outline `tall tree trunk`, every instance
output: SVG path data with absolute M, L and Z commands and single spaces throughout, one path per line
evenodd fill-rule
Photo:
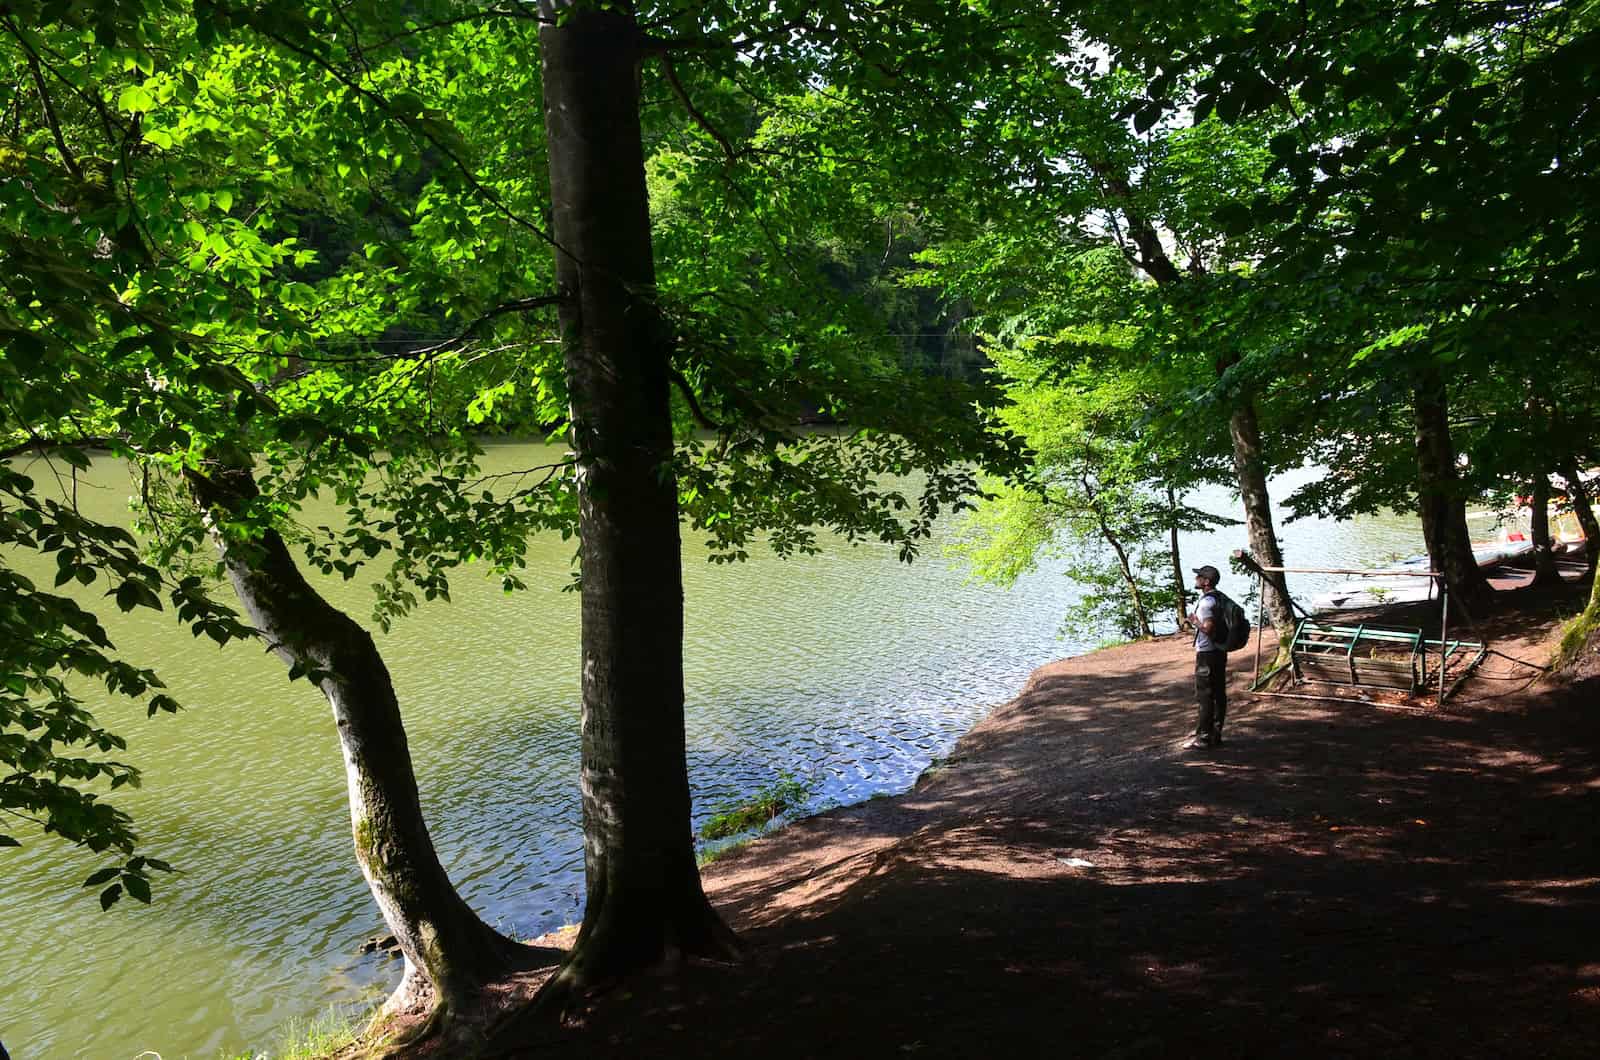
M 1554 560 L 1549 518 L 1550 489 L 1548 475 L 1540 473 L 1534 476 L 1531 491 L 1531 533 L 1534 546 L 1535 576 L 1532 584 L 1536 586 L 1560 584 L 1562 580 Z
M 1246 517 L 1246 526 L 1252 554 L 1261 567 L 1283 567 L 1282 553 L 1276 537 L 1267 485 L 1266 468 L 1259 427 L 1253 402 L 1243 393 L 1235 399 L 1229 423 L 1235 467 Z M 1263 579 L 1263 592 L 1266 611 L 1280 641 L 1286 641 L 1296 626 L 1284 573 L 1276 572 Z
M 686 953 L 727 953 L 733 938 L 703 895 L 693 847 L 683 707 L 681 554 L 669 402 L 670 336 L 655 300 L 655 279 L 638 107 L 641 33 L 629 11 L 544 0 L 540 39 L 557 268 L 580 506 L 582 702 L 582 782 L 587 904 L 577 942 L 552 993 L 609 980 Z
M 1600 551 L 1600 524 L 1596 518 L 1586 486 L 1574 460 L 1568 459 L 1561 464 L 1560 472 L 1567 486 L 1567 490 L 1575 513 L 1585 538 L 1585 552 L 1587 565 L 1590 572 L 1595 572 Z
M 1229 428 L 1234 461 L 1251 549 L 1258 563 L 1267 567 L 1282 567 L 1282 554 L 1276 537 L 1266 479 L 1266 462 L 1252 393 L 1242 389 L 1231 396 Z M 1136 208 L 1134 192 L 1126 174 L 1106 163 L 1091 161 L 1091 167 L 1099 178 L 1105 198 L 1123 215 L 1132 249 L 1125 249 L 1130 262 L 1150 276 L 1161 288 L 1175 288 L 1186 282 L 1185 277 L 1167 253 L 1154 224 Z M 1295 624 L 1285 575 L 1280 572 L 1266 579 L 1264 587 L 1266 611 L 1285 649 Z M 1237 354 L 1229 353 L 1216 359 L 1216 370 L 1219 379 L 1239 360 Z
M 1457 473 L 1455 451 L 1448 423 L 1445 385 L 1435 374 L 1431 373 L 1414 387 L 1414 417 L 1418 472 L 1418 504 L 1431 566 L 1443 574 L 1452 598 L 1470 612 L 1487 604 L 1492 590 L 1474 558 L 1466 522 L 1466 507 Z
M 1187 624 L 1187 589 L 1182 564 L 1179 543 L 1178 516 L 1178 499 L 1175 489 L 1170 485 L 1165 488 L 1168 502 L 1170 553 L 1172 567 L 1175 616 L 1178 630 L 1183 630 Z
M 239 468 L 215 468 L 187 474 L 191 490 L 205 512 L 227 574 L 251 621 L 278 656 L 315 683 L 332 707 L 345 764 L 356 857 L 370 890 L 406 961 L 401 983 L 384 1007 L 389 1012 L 432 1001 L 432 1027 L 460 1011 L 484 983 L 514 965 L 534 963 L 541 952 L 517 945 L 483 923 L 454 889 L 439 861 L 425 823 L 398 702 L 388 672 L 369 632 L 328 602 L 306 581 L 276 530 L 243 542 L 226 534 L 225 524 L 243 515 L 258 495 L 251 471 Z

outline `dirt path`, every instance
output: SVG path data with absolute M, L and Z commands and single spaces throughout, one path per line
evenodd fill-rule
M 1149 1057 L 1177 1055 L 1596 1056 L 1600 1022 L 1600 681 L 1528 690 L 1530 671 L 1496 656 L 1442 713 L 1248 697 L 1236 672 L 1225 747 L 1209 752 L 1178 749 L 1192 721 L 1190 645 L 1170 638 L 1054 663 L 961 741 L 951 759 L 903 797 L 870 801 L 796 824 L 709 867 L 706 887 L 749 945 L 749 959 L 737 968 L 695 967 L 600 1006 L 578 1027 L 521 1055 L 796 1057 L 1039 1055 Z M 1480 628 L 1506 655 L 1543 662 L 1559 611 L 1576 608 L 1577 588 L 1521 598 L 1535 613 L 1508 607 Z

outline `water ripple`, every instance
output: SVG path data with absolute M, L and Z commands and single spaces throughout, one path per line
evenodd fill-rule
M 136 659 L 158 663 L 189 711 L 153 721 L 113 703 L 99 709 L 131 741 L 127 758 L 146 768 L 146 788 L 113 796 L 138 817 L 151 854 L 174 862 L 184 873 L 157 881 L 157 902 L 149 909 L 127 902 L 102 916 L 91 894 L 70 892 L 100 861 L 41 841 L 1 856 L 0 924 L 7 924 L 8 987 L 0 1016 L 8 1047 L 19 1057 L 130 1057 L 144 1049 L 201 1056 L 263 1044 L 286 1021 L 394 984 L 399 963 L 355 951 L 382 924 L 353 861 L 342 765 L 328 709 L 305 683 L 288 684 L 278 663 L 250 645 L 219 651 L 174 629 L 163 615 L 117 615 L 111 634 Z M 1006 591 L 973 584 L 939 558 L 937 540 L 923 560 L 907 568 L 887 548 L 828 545 L 827 554 L 784 562 L 758 554 L 736 568 L 712 567 L 693 543 L 685 548 L 687 747 L 695 823 L 789 775 L 814 785 L 813 806 L 903 790 L 989 708 L 1010 698 L 1037 665 L 1089 646 L 1055 636 L 1061 617 L 1076 599 L 1072 585 L 1046 566 Z M 530 937 L 580 918 L 584 888 L 578 777 L 577 599 L 563 592 L 571 544 L 552 540 L 534 551 L 527 592 L 507 598 L 492 581 L 459 575 L 452 606 L 430 606 L 379 640 L 400 695 L 427 819 L 446 869 L 485 919 L 517 937 Z M 1416 521 L 1390 518 L 1349 525 L 1297 523 L 1285 534 L 1293 556 L 1350 564 L 1417 549 Z M 1224 562 L 1243 534 L 1235 529 L 1186 541 L 1186 565 Z M 326 585 L 335 602 L 363 615 L 372 598 L 358 583 Z M 1236 503 L 1220 492 L 1208 502 L 1213 511 L 1231 510 Z M 527 458 L 506 449 L 495 456 L 507 467 Z

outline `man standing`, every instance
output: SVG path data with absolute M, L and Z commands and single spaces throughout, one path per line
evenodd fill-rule
M 1226 708 L 1227 652 L 1222 646 L 1224 634 L 1218 614 L 1217 598 L 1214 591 L 1221 575 L 1215 566 L 1206 565 L 1193 570 L 1196 586 L 1200 594 L 1195 610 L 1187 618 L 1196 627 L 1195 648 L 1196 657 L 1195 682 L 1198 715 L 1195 733 L 1185 746 L 1189 748 L 1205 748 L 1222 744 L 1222 729 Z

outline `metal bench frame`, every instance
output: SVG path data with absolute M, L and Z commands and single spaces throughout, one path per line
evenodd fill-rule
M 1261 638 L 1258 633 L 1256 648 L 1256 676 L 1250 687 L 1251 693 L 1288 698 L 1348 701 L 1348 697 L 1265 691 L 1264 686 L 1273 677 L 1287 669 L 1296 685 L 1317 684 L 1356 688 L 1383 687 L 1415 693 L 1423 691 L 1428 677 L 1428 651 L 1437 655 L 1437 703 L 1439 707 L 1490 651 L 1484 642 L 1448 639 L 1449 599 L 1443 576 L 1437 571 L 1394 571 L 1310 568 L 1261 567 L 1245 552 L 1233 554 L 1258 576 L 1258 631 L 1264 627 L 1264 580 L 1269 573 L 1325 573 L 1375 577 L 1402 575 L 1434 577 L 1439 587 L 1441 616 L 1439 640 L 1426 639 L 1420 629 L 1362 624 L 1351 626 L 1319 622 L 1294 603 L 1304 617 L 1297 625 L 1287 662 L 1261 673 Z M 1404 659 L 1376 657 L 1375 650 L 1384 647 L 1410 648 Z M 1463 653 L 1470 656 L 1447 683 L 1451 661 Z M 1369 654 L 1357 653 L 1365 645 Z

